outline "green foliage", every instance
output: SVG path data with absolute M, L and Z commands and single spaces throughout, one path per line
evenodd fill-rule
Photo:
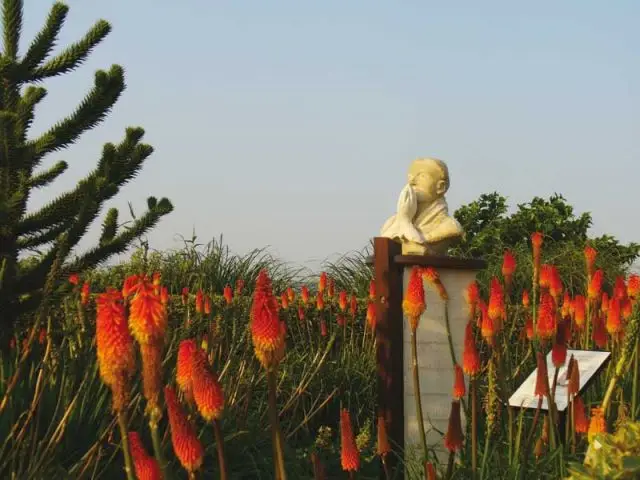
M 615 434 L 599 434 L 591 445 L 584 464 L 573 463 L 569 467 L 570 475 L 567 480 L 588 480 L 596 478 L 606 480 L 621 479 L 636 479 L 640 477 L 640 422 L 631 422 L 627 421 L 620 425 Z
M 63 294 L 66 283 L 58 280 L 69 274 L 95 267 L 113 255 L 125 251 L 134 240 L 156 225 L 162 216 L 172 211 L 172 204 L 166 199 L 148 198 L 148 211 L 125 229 L 118 231 L 117 212 L 113 209 L 107 214 L 99 244 L 76 258 L 69 258 L 69 253 L 79 242 L 106 202 L 139 173 L 143 163 L 152 154 L 152 147 L 141 142 L 144 133 L 141 128 L 128 128 L 123 141 L 118 144 L 106 143 L 96 168 L 73 189 L 52 200 L 35 212 L 27 212 L 27 203 L 33 190 L 47 186 L 66 171 L 68 163 L 61 161 L 42 171 L 37 170 L 46 156 L 74 144 L 82 134 L 98 125 L 107 116 L 125 88 L 123 68 L 114 64 L 109 70 L 96 72 L 93 87 L 78 106 L 66 117 L 36 138 L 28 138 L 36 107 L 45 98 L 46 90 L 35 83 L 75 70 L 112 29 L 107 22 L 100 19 L 81 39 L 49 59 L 69 9 L 59 2 L 53 5 L 44 26 L 31 42 L 24 55 L 19 59 L 18 48 L 22 26 L 23 1 L 17 0 L 2 0 L 3 48 L 0 57 L 0 310 L 3 314 L 0 329 L 5 335 L 10 332 L 18 318 L 41 307 L 44 285 L 57 258 L 61 264 L 52 279 L 51 295 Z

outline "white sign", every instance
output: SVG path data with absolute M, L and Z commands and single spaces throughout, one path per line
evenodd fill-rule
M 567 385 L 568 387 L 567 370 L 569 360 L 572 355 L 578 364 L 580 377 L 579 391 L 582 391 L 584 387 L 610 357 L 611 352 L 577 350 L 568 350 L 565 363 L 559 370 L 558 380 L 555 395 L 555 403 L 558 411 L 564 411 L 568 405 Z M 509 399 L 509 405 L 513 407 L 536 409 L 538 404 L 538 397 L 534 395 L 537 375 L 537 367 Z M 553 365 L 551 351 L 546 358 L 549 380 L 549 385 L 552 389 L 555 372 L 555 366 Z M 545 396 L 542 403 L 541 410 L 548 410 L 548 403 Z

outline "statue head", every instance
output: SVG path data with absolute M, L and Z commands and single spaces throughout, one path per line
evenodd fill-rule
M 409 168 L 408 178 L 408 182 L 414 190 L 419 203 L 431 203 L 443 197 L 448 190 L 449 186 L 449 176 L 448 169 L 445 163 L 441 160 L 433 158 L 418 158 L 412 162 Z

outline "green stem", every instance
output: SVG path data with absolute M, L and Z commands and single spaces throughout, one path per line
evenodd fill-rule
M 227 480 L 228 477 L 226 459 L 224 451 L 224 439 L 220 425 L 219 420 L 214 420 L 213 425 L 217 452 L 219 465 L 220 477 L 219 475 L 220 480 Z
M 170 479 L 167 469 L 167 463 L 164 457 L 158 426 L 161 418 L 161 411 L 156 407 L 150 412 L 149 419 L 149 425 L 154 453 L 154 455 L 161 469 L 163 478 L 166 480 Z
M 637 407 L 638 401 L 638 387 L 640 372 L 640 335 L 636 340 L 635 352 L 635 356 L 633 369 L 634 373 L 633 375 L 632 392 L 632 405 L 631 410 L 632 418 L 637 419 L 638 415 Z
M 128 433 L 126 416 L 125 412 L 121 411 L 117 414 L 118 421 L 121 437 L 121 445 L 124 457 L 125 467 L 124 467 L 127 479 L 130 480 L 135 480 L 135 476 L 133 466 L 133 462 L 131 456 L 128 439 Z
M 426 436 L 424 424 L 420 388 L 420 383 L 418 362 L 417 353 L 417 345 L 416 332 L 413 328 L 411 331 L 411 344 L 412 368 L 414 392 L 414 396 L 416 405 L 416 412 L 418 425 L 423 453 L 423 461 L 429 460 L 428 459 Z
M 475 478 L 477 471 L 477 402 L 477 381 L 475 377 L 471 377 L 471 400 L 472 404 L 471 407 L 472 427 L 471 431 L 472 441 L 472 470 L 474 478 Z M 488 441 L 488 435 L 487 438 Z
M 276 381 L 276 373 L 275 369 L 270 369 L 267 371 L 268 393 L 268 407 L 272 431 L 274 458 L 274 467 L 276 476 L 276 480 L 285 480 L 287 479 L 285 467 L 282 436 L 279 426 L 276 391 L 277 386 Z

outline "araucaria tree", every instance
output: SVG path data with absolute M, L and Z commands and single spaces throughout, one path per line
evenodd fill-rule
M 66 288 L 64 278 L 73 272 L 82 272 L 125 250 L 136 239 L 150 229 L 173 208 L 168 199 L 148 198 L 148 211 L 122 230 L 118 228 L 118 210 L 112 208 L 106 214 L 99 243 L 80 255 L 69 255 L 98 215 L 103 205 L 117 193 L 119 188 L 135 177 L 153 150 L 151 146 L 141 143 L 144 131 L 140 128 L 128 128 L 120 144 L 105 144 L 97 166 L 71 190 L 50 201 L 37 211 L 27 213 L 27 204 L 32 191 L 49 185 L 67 169 L 67 163 L 60 160 L 49 169 L 37 170 L 44 158 L 74 144 L 82 134 L 98 125 L 107 115 L 125 89 L 124 72 L 120 66 L 114 65 L 107 71 L 97 71 L 92 89 L 73 111 L 37 138 L 28 137 L 36 107 L 46 94 L 41 81 L 72 71 L 82 64 L 89 54 L 110 32 L 111 26 L 104 20 L 98 21 L 82 39 L 52 56 L 52 51 L 69 9 L 62 3 L 54 4 L 43 27 L 21 56 L 18 51 L 22 26 L 23 4 L 22 0 L 2 0 L 3 49 L 0 55 L 0 333 L 5 334 L 11 331 L 20 317 L 38 311 L 40 319 L 44 316 L 51 299 Z M 25 255 L 37 249 L 43 253 L 39 256 Z

